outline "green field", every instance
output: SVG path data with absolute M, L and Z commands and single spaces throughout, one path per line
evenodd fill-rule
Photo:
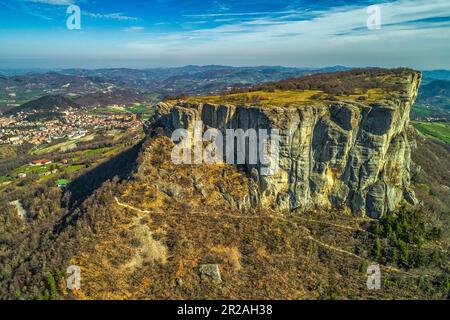
M 446 143 L 450 145 L 450 122 L 424 122 L 414 121 L 412 123 L 414 127 L 426 136 Z
M 101 114 L 129 114 L 133 113 L 138 114 L 138 113 L 145 114 L 149 114 L 153 113 L 153 109 L 150 105 L 142 104 L 138 104 L 133 106 L 128 107 L 116 106 L 117 107 L 112 106 L 96 108 L 90 111 L 89 113 L 92 114 L 96 115 Z
M 16 169 L 15 170 L 15 174 L 22 173 L 31 173 L 42 174 L 54 168 L 58 168 L 58 166 L 54 164 L 45 165 L 39 166 L 31 166 L 27 164 Z
M 97 149 L 89 149 L 81 152 L 86 156 L 93 156 L 97 154 L 101 153 L 109 149 L 110 148 L 101 148 Z
M 23 181 L 41 183 L 49 180 L 60 179 L 74 179 L 82 173 L 104 162 L 114 156 L 129 144 L 118 141 L 111 146 L 95 148 L 98 143 L 86 144 L 92 148 L 81 150 L 74 150 L 61 153 L 59 157 L 53 157 L 60 153 L 62 148 L 66 147 L 71 144 L 92 140 L 96 134 L 91 134 L 76 140 L 72 140 L 56 143 L 52 145 L 43 144 L 28 150 L 29 154 L 43 156 L 48 153 L 47 157 L 55 161 L 51 164 L 39 166 L 40 165 L 33 166 L 28 164 L 24 164 L 11 170 L 8 174 L 0 175 L 0 190 L 4 190 L 8 185 L 10 189 L 19 190 Z M 13 158 L 19 156 L 16 146 L 4 145 L 0 145 L 0 156 Z M 109 141 L 113 142 L 124 137 L 125 133 L 119 132 L 110 132 L 114 135 L 109 137 Z M 19 178 L 19 173 L 26 173 L 26 178 Z M 30 157 L 31 160 L 38 157 Z M 58 161 L 62 159 L 67 161 Z M 56 172 L 52 173 L 55 168 Z
M 413 107 L 412 112 L 418 117 L 428 117 L 433 115 L 433 111 L 429 109 L 422 105 L 416 103 Z
M 30 150 L 30 154 L 37 155 L 41 155 L 60 151 L 63 148 L 70 148 L 72 145 L 72 148 L 76 148 L 76 143 L 89 141 L 95 138 L 95 134 L 90 134 L 78 139 L 73 140 L 69 140 L 47 147 L 44 145 L 36 147 Z
M 152 108 L 150 106 L 142 104 L 138 105 L 136 105 L 132 107 L 130 107 L 126 109 L 128 113 L 148 113 L 152 112 Z
M 75 172 L 85 167 L 85 165 L 72 165 L 67 168 L 66 168 L 64 172 L 68 174 Z
M 43 181 L 58 177 L 64 174 L 72 174 L 82 169 L 86 168 L 86 165 L 92 165 L 100 163 L 109 157 L 115 155 L 121 148 L 117 146 L 112 147 L 108 147 L 95 149 L 89 149 L 81 151 L 77 151 L 73 153 L 68 155 L 70 162 L 75 164 L 62 165 L 58 163 L 48 164 L 50 165 L 35 166 L 31 166 L 27 164 L 15 169 L 14 172 L 14 177 L 20 173 L 33 173 L 39 175 L 39 180 Z M 82 159 L 81 155 L 89 157 L 99 155 L 101 157 L 92 162 L 92 159 L 87 161 Z M 53 169 L 58 169 L 59 171 L 55 173 L 45 175 L 43 174 Z M 0 177 L 0 183 L 10 178 L 7 177 Z

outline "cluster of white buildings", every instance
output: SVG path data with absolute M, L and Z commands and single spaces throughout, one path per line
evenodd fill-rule
M 81 138 L 90 132 L 114 130 L 135 130 L 142 126 L 142 122 L 138 121 L 135 114 L 115 115 L 116 114 L 107 115 L 96 115 L 88 114 L 82 110 L 73 109 L 63 112 L 61 117 L 49 120 L 30 120 L 30 116 L 37 112 L 20 113 L 13 117 L 0 117 L 0 144 L 7 144 L 20 145 L 26 142 L 37 145 L 44 143 L 50 143 L 55 140 L 65 139 L 65 138 L 73 140 Z

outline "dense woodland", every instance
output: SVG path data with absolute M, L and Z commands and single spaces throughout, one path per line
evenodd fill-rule
M 380 88 L 385 91 L 394 92 L 400 92 L 404 85 L 396 81 L 396 76 L 400 79 L 402 74 L 406 72 L 411 72 L 412 70 L 402 68 L 391 70 L 388 77 L 385 69 L 377 68 L 372 68 L 368 69 L 354 69 L 347 71 L 331 73 L 323 73 L 315 74 L 298 78 L 292 78 L 255 86 L 251 88 L 235 88 L 232 93 L 259 91 L 288 90 L 320 90 L 331 95 L 345 95 L 366 93 L 368 89 Z
M 106 194 L 111 196 L 119 185 L 119 177 L 124 178 L 132 169 L 136 162 L 137 151 L 141 149 L 139 143 L 96 168 L 85 173 L 71 183 L 66 191 L 55 186 L 53 181 L 36 184 L 31 183 L 21 190 L 19 194 L 0 193 L 0 209 L 5 213 L 0 216 L 0 264 L 2 268 L 0 272 L 0 298 L 29 298 L 56 299 L 60 291 L 55 286 L 61 278 L 62 270 L 58 269 L 76 252 L 78 240 L 83 237 L 83 231 L 90 232 L 92 226 L 103 218 L 96 217 L 104 212 L 109 214 L 110 209 L 107 204 L 112 198 L 104 198 Z M 8 203 L 17 196 L 21 200 L 23 206 L 27 213 L 27 222 L 18 217 L 16 208 Z M 75 203 L 81 203 L 88 195 L 92 195 L 84 203 L 75 207 Z
M 0 204 L 5 214 L 0 217 L 0 263 L 3 267 L 0 274 L 0 298 L 14 299 L 19 298 L 57 299 L 68 297 L 64 287 L 64 266 L 69 264 L 71 257 L 87 249 L 83 243 L 93 237 L 110 232 L 111 226 L 122 217 L 115 207 L 109 206 L 114 200 L 114 195 L 123 191 L 126 181 L 121 183 L 118 177 L 112 178 L 113 173 L 127 161 L 135 164 L 143 161 L 142 156 L 130 151 L 111 160 L 111 166 L 102 167 L 104 179 L 112 179 L 102 183 L 94 192 L 89 184 L 80 198 L 81 204 L 73 207 L 69 207 L 71 192 L 63 192 L 49 183 L 29 187 L 23 196 L 24 206 L 30 212 L 30 221 L 27 223 L 18 218 L 16 210 L 3 195 Z M 351 241 L 357 241 L 359 252 L 367 251 L 370 258 L 384 265 L 391 265 L 406 270 L 422 270 L 428 274 L 432 269 L 436 276 L 406 280 L 391 278 L 385 280 L 385 285 L 400 296 L 404 295 L 404 286 L 412 286 L 416 295 L 440 298 L 448 297 L 449 275 L 447 268 L 448 224 L 448 206 L 440 203 L 449 199 L 440 194 L 431 192 L 422 198 L 423 205 L 415 209 L 404 207 L 394 214 L 367 225 L 367 231 L 358 235 Z M 268 231 L 271 238 L 267 245 L 274 241 L 273 250 L 287 241 L 280 226 L 270 224 Z M 328 285 L 318 291 L 322 292 L 321 298 L 334 299 L 343 294 L 337 283 Z M 318 252 L 325 264 L 336 264 L 337 256 Z M 420 175 L 437 175 L 432 167 L 427 167 L 414 177 L 415 181 L 421 181 Z M 248 234 L 241 241 L 252 243 L 251 238 L 258 234 Z M 362 275 L 369 262 L 363 261 L 360 266 Z M 327 231 L 323 237 L 342 237 Z M 82 176 L 77 182 L 80 189 L 85 183 Z M 313 231 L 317 237 L 321 232 Z M 348 268 L 344 265 L 334 268 Z M 329 214 L 340 216 L 338 212 Z M 424 147 L 418 144 L 419 151 Z M 133 243 L 132 236 L 129 241 Z

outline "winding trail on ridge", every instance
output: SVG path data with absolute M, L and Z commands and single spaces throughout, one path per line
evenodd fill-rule
M 288 223 L 292 224 L 296 227 L 301 228 L 306 234 L 306 238 L 322 247 L 332 251 L 348 255 L 359 260 L 368 260 L 352 252 L 330 245 L 319 240 L 315 238 L 311 235 L 311 231 L 306 227 L 298 224 L 294 222 L 290 221 L 283 216 L 279 214 L 275 214 L 258 216 L 252 216 L 236 215 L 226 214 L 214 215 L 210 213 L 206 212 L 202 212 L 198 211 L 197 213 L 204 215 L 215 217 L 225 216 L 233 218 L 244 219 L 261 219 L 268 218 L 281 220 Z M 116 204 L 124 208 L 136 211 L 140 213 L 150 214 L 152 213 L 163 214 L 163 212 L 155 210 L 144 210 L 122 202 L 116 197 L 114 197 Z M 320 223 L 345 229 L 355 231 L 364 231 L 363 229 L 315 220 L 303 218 L 299 219 L 310 222 Z M 421 275 L 415 275 L 406 271 L 390 266 L 380 265 L 380 267 L 392 272 L 404 274 L 408 276 L 417 278 L 423 276 L 432 276 L 423 274 Z M 186 214 L 179 212 L 171 212 L 178 214 Z M 376 261 L 372 263 L 377 264 Z

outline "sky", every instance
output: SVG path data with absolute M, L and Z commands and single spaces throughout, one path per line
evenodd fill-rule
M 121 67 L 141 68 L 215 64 L 240 66 L 277 65 L 303 67 L 318 67 L 338 65 L 352 66 L 409 67 L 420 69 L 450 69 L 450 0 L 347 1 L 307 0 L 121 0 L 0 0 L 0 68 L 88 68 Z M 66 22 L 70 15 L 66 9 L 71 5 L 77 5 L 80 9 L 81 29 L 69 29 Z M 379 12 L 380 24 L 376 23 L 375 14 Z

